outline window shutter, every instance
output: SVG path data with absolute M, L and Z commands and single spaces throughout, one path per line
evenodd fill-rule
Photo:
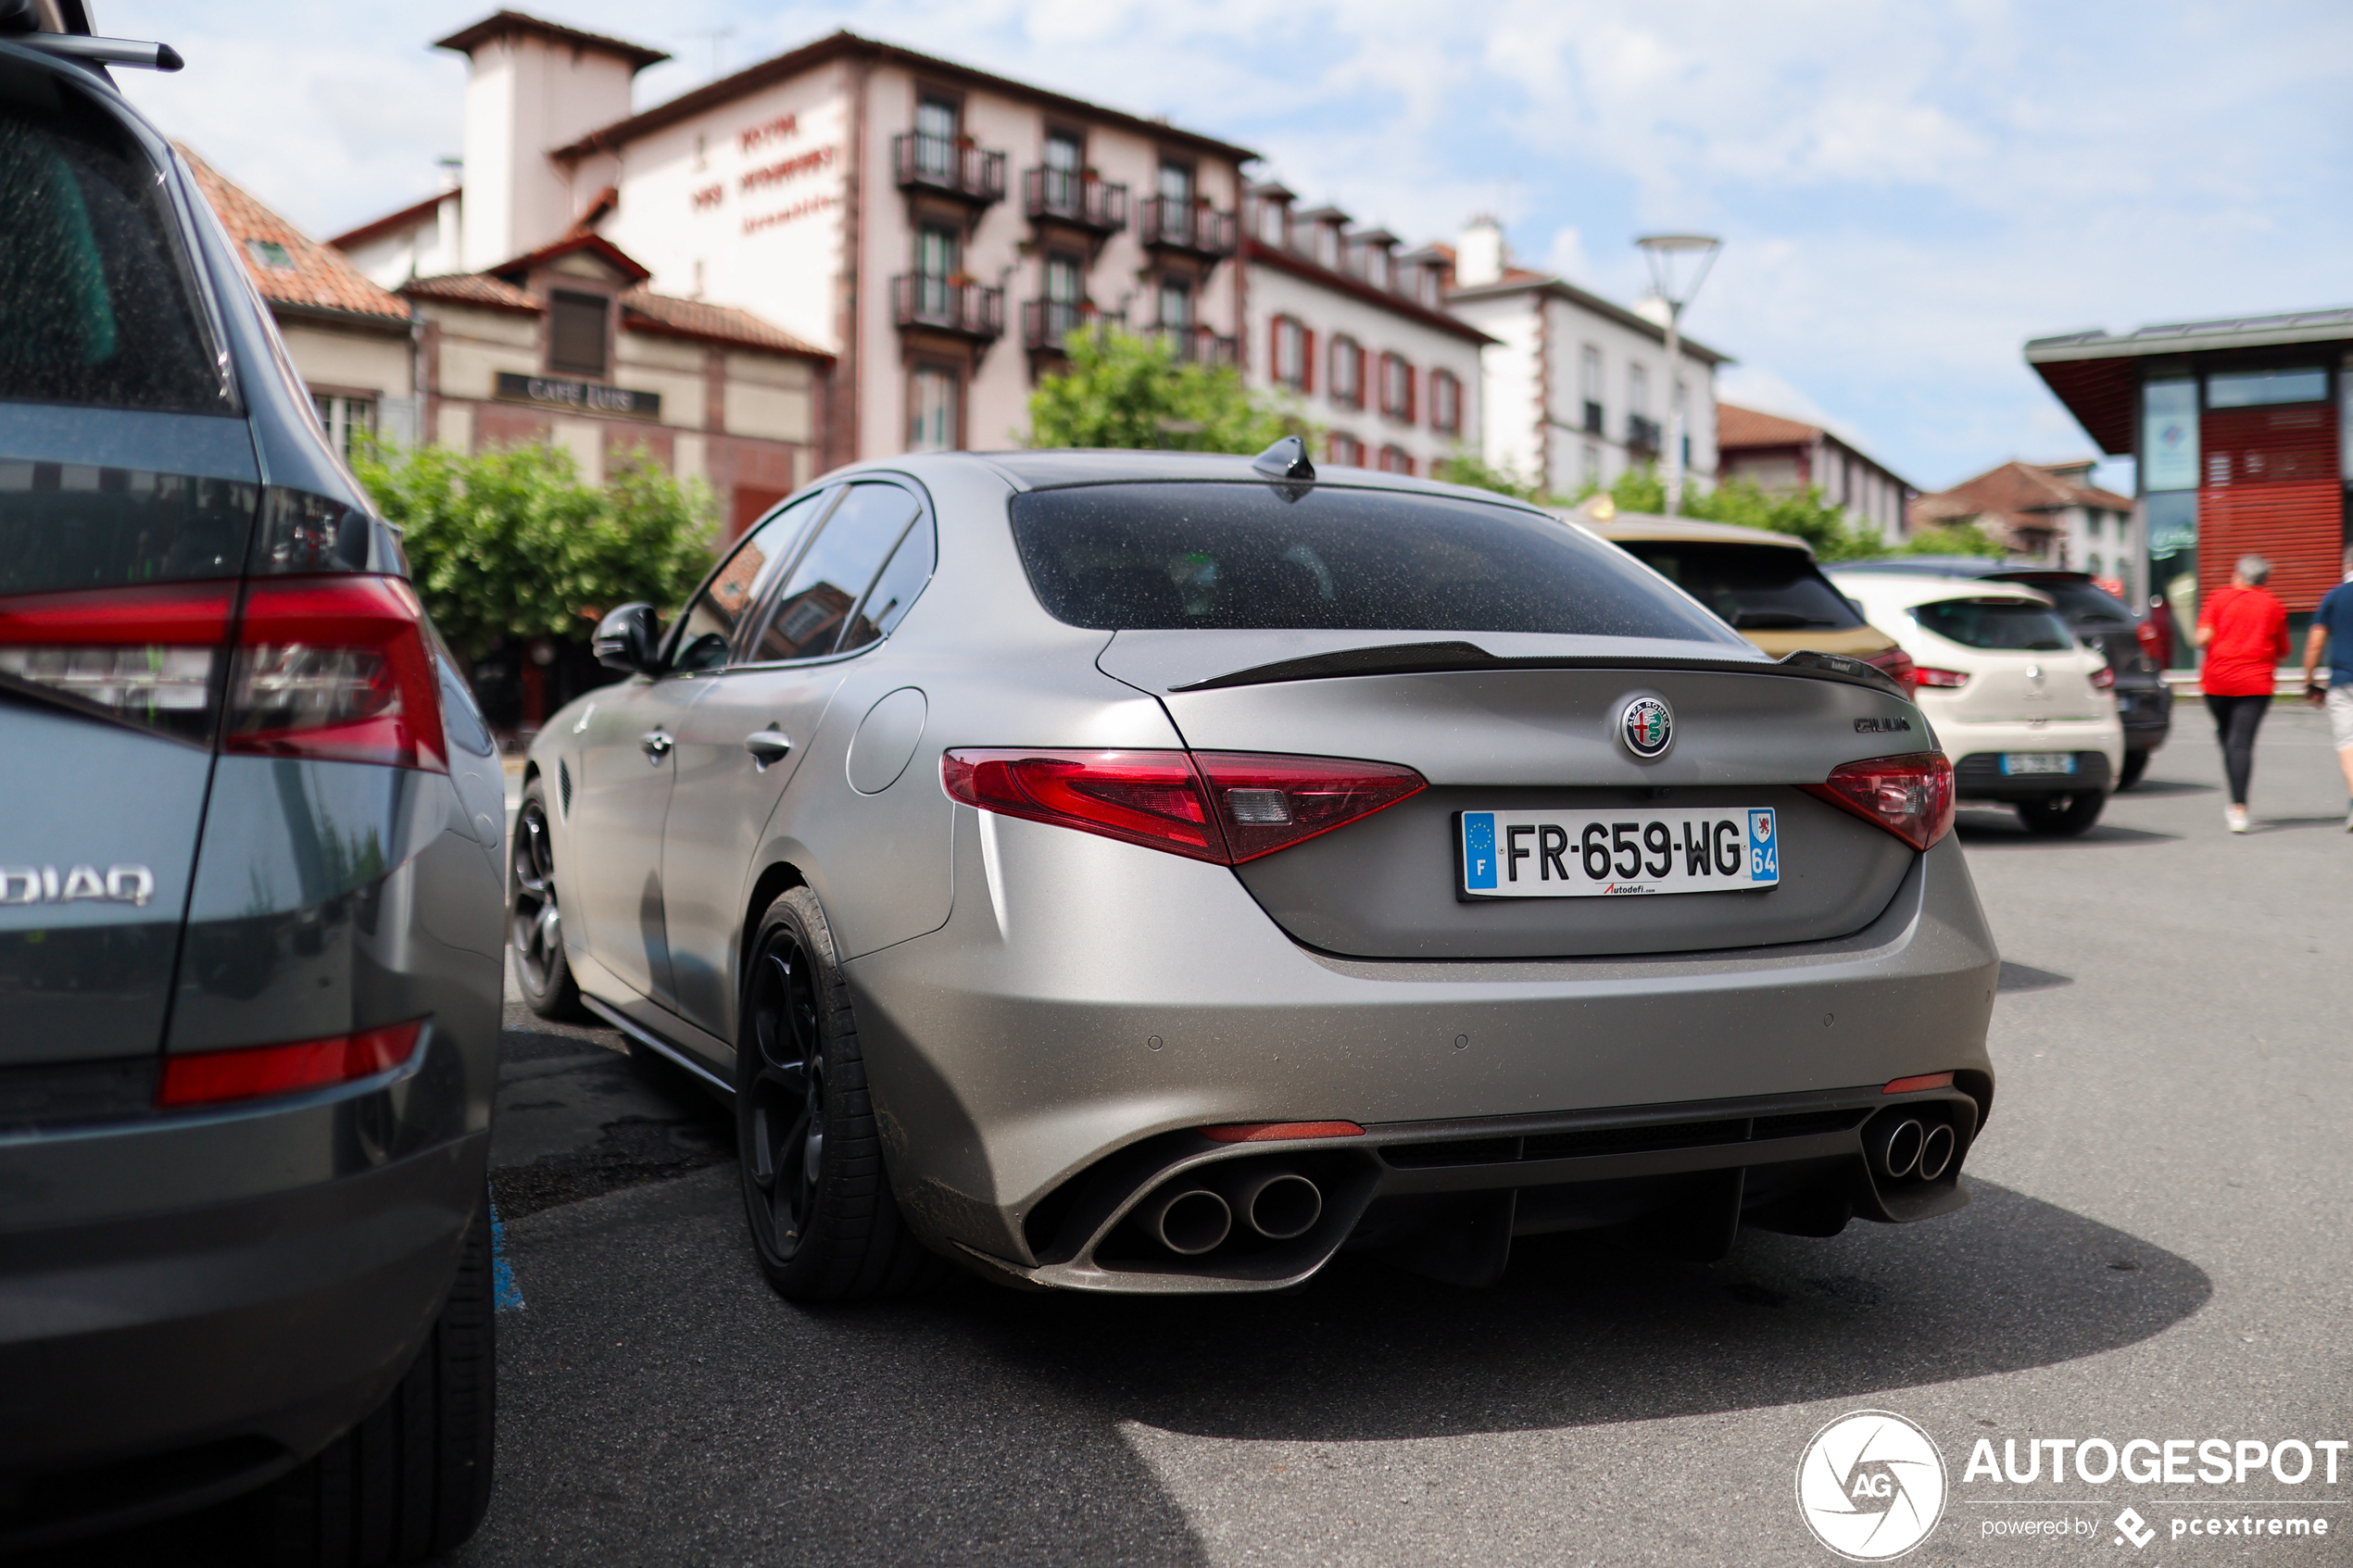
M 1301 389 L 1303 394 L 1313 394 L 1315 383 L 1315 357 L 1316 340 L 1315 332 L 1302 325 Z

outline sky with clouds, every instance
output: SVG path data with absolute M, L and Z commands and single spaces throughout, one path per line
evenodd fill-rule
M 1477 0 L 1458 7 L 1408 0 L 872 0 L 790 4 L 514 0 L 517 8 L 667 49 L 677 57 L 637 79 L 641 108 L 733 70 L 839 26 L 1231 139 L 1264 154 L 1261 172 L 1415 240 L 1451 236 L 1476 211 L 1501 217 L 1516 257 L 1629 302 L 1643 287 L 1633 235 L 1663 229 L 1719 232 L 1728 246 L 1685 321 L 1692 335 L 1735 357 L 1725 396 L 1835 423 L 1918 485 L 1936 489 L 2007 458 L 2054 458 L 2089 451 L 2088 442 L 2021 362 L 2022 340 L 2052 332 L 2353 303 L 2345 258 L 2353 253 L 2353 6 L 2343 0 L 2239 0 L 2235 3 L 1795 0 Z M 98 0 L 103 31 L 173 43 L 191 64 L 174 78 L 120 73 L 153 117 L 300 225 L 328 234 L 432 191 L 435 158 L 458 151 L 464 61 L 426 45 L 497 6 L 440 0 L 349 7 L 275 0 L 195 8 L 151 0 Z M 2129 463 L 2106 473 L 2129 489 Z

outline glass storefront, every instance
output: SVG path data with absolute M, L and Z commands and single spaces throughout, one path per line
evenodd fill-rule
M 2143 383 L 2138 469 L 2146 531 L 2151 609 L 2160 602 L 2171 611 L 2175 629 L 2172 661 L 2176 668 L 2194 667 L 2196 658 L 2188 633 L 2196 626 L 2197 608 L 2197 493 L 2200 459 L 2198 384 L 2195 377 L 2152 379 Z

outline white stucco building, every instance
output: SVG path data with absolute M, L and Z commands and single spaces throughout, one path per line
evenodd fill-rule
M 1037 372 L 1057 362 L 1067 329 L 1102 314 L 1169 333 L 1187 356 L 1235 358 L 1244 313 L 1237 220 L 1248 149 L 840 31 L 641 112 L 631 112 L 630 82 L 659 52 L 504 10 L 440 42 L 469 56 L 462 184 L 338 238 L 362 270 L 388 288 L 434 272 L 492 273 L 579 232 L 595 232 L 645 270 L 650 293 L 743 309 L 833 358 L 819 441 L 824 465 L 915 448 L 1004 446 L 1021 440 Z
M 1428 476 L 1436 463 L 1459 451 L 1481 451 L 1481 350 L 1495 340 L 1443 308 L 1451 271 L 1441 250 L 1398 251 L 1398 237 L 1380 230 L 1351 230 L 1346 215 L 1332 207 L 1300 210 L 1292 192 L 1273 183 L 1252 186 L 1245 201 L 1242 255 L 1246 270 L 1247 381 L 1294 400 L 1307 418 L 1327 432 L 1319 461 Z
M 1483 447 L 1487 460 L 1562 495 L 1612 483 L 1627 468 L 1661 461 L 1670 398 L 1680 399 L 1687 446 L 1685 470 L 1691 482 L 1711 484 L 1717 472 L 1715 372 L 1730 358 L 1684 336 L 1674 375 L 1666 364 L 1665 328 L 1647 315 L 1604 299 L 1559 278 L 1512 265 L 1499 224 L 1482 218 L 1467 227 L 1453 255 L 1455 286 L 1445 302 L 1453 313 L 1497 340 L 1483 352 L 1484 408 Z

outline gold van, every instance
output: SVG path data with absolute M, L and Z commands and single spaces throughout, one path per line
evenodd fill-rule
M 1615 543 L 1673 582 L 1766 653 L 1776 658 L 1803 649 L 1845 655 L 1875 664 L 1909 686 L 1913 663 L 1893 638 L 1875 627 L 1821 572 L 1806 540 L 1743 526 L 1676 517 L 1616 511 L 1605 503 L 1555 513 Z

